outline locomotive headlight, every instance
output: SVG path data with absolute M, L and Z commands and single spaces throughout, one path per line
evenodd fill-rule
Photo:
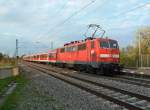
M 112 57 L 115 58 L 119 58 L 119 54 L 113 54 Z

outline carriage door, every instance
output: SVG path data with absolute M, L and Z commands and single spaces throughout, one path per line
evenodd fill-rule
M 96 68 L 97 67 L 96 58 L 96 53 L 95 44 L 96 42 L 95 41 L 91 41 L 90 52 L 90 62 L 92 66 Z

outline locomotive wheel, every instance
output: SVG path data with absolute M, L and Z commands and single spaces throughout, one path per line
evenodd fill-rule
M 85 68 L 81 65 L 76 65 L 74 66 L 75 70 L 80 71 L 81 71 L 81 72 L 85 70 Z
M 88 66 L 86 68 L 87 73 L 88 72 L 94 74 L 96 73 L 96 69 L 92 68 L 94 67 Z
M 102 70 L 96 69 L 96 74 L 101 75 L 103 75 L 104 74 Z
M 86 70 L 84 66 L 81 65 L 79 68 L 80 71 L 82 72 Z

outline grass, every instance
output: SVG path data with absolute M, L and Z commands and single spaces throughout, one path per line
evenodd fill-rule
M 15 67 L 16 65 L 16 61 L 14 60 L 1 60 L 0 63 L 0 68 L 4 68 Z
M 14 91 L 10 95 L 6 97 L 6 99 L 0 108 L 0 110 L 14 110 L 18 108 L 20 104 L 20 103 L 24 103 L 25 101 L 25 104 L 27 100 L 28 103 L 28 98 L 31 98 L 31 100 L 29 102 L 31 101 L 32 102 L 36 105 L 41 104 L 41 106 L 46 106 L 48 105 L 43 105 L 44 101 L 45 102 L 51 103 L 50 104 L 54 110 L 64 110 L 64 109 L 63 105 L 59 104 L 60 103 L 56 101 L 56 99 L 50 96 L 45 94 L 46 95 L 41 94 L 37 89 L 33 89 L 32 91 L 32 87 L 30 88 L 26 89 L 28 90 L 29 89 L 29 91 L 28 92 L 23 90 L 23 88 L 29 84 L 30 84 L 29 79 L 21 74 L 21 75 L 14 77 L 12 77 L 5 79 L 5 81 L 0 80 L 0 84 L 4 86 L 1 86 L 1 88 L 3 88 L 12 81 L 16 82 L 17 84 L 17 85 Z M 27 108 L 30 109 L 30 105 L 27 105 Z M 37 100 L 37 98 L 39 99 L 41 100 Z M 26 108 L 26 104 L 25 105 Z M 32 98 L 31 97 L 32 95 Z M 41 101 L 43 102 L 40 102 Z
M 25 85 L 27 83 L 27 79 L 26 79 L 21 75 L 14 77 L 11 79 L 17 83 L 17 87 L 15 89 L 12 94 L 9 95 L 6 99 L 4 103 L 0 108 L 0 110 L 11 110 L 17 106 L 18 99 L 21 97 L 21 90 Z
M 0 80 L 0 92 L 12 81 L 13 81 L 14 78 L 12 77 L 7 77 L 9 78 L 1 79 Z

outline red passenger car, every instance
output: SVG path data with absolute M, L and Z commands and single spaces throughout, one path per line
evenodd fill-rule
M 52 64 L 56 63 L 57 54 L 57 50 L 52 50 L 48 52 L 48 62 Z

